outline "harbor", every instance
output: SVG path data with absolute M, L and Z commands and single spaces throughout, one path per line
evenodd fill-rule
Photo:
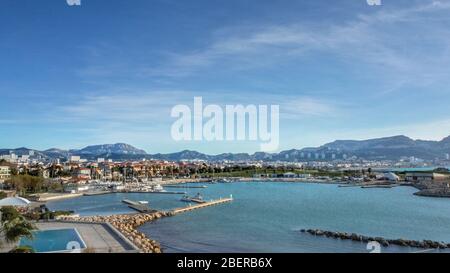
M 152 215 L 156 211 L 168 217 L 146 224 L 140 222 L 139 232 L 152 240 L 159 242 L 164 246 L 160 251 L 174 252 L 178 249 L 184 249 L 188 251 L 227 252 L 243 251 L 239 246 L 229 243 L 229 234 L 233 234 L 233 240 L 243 241 L 248 248 L 244 251 L 257 251 L 261 248 L 276 252 L 293 251 L 322 251 L 339 252 L 343 250 L 340 241 L 329 240 L 317 242 L 317 238 L 313 236 L 304 236 L 290 230 L 298 230 L 303 226 L 317 226 L 327 230 L 339 230 L 356 231 L 367 236 L 389 238 L 407 238 L 414 240 L 450 241 L 446 227 L 450 213 L 448 205 L 443 199 L 427 199 L 414 196 L 415 188 L 407 187 L 379 188 L 375 190 L 361 189 L 362 183 L 343 188 L 339 185 L 316 183 L 298 183 L 265 181 L 264 183 L 247 182 L 210 184 L 207 188 L 197 188 L 186 195 L 188 200 L 183 201 L 184 196 L 165 194 L 150 194 L 146 192 L 132 193 L 121 192 L 50 201 L 48 205 L 51 210 L 72 210 L 82 218 L 96 218 L 111 215 L 136 215 L 136 217 L 120 216 L 113 218 L 140 219 L 137 215 Z M 371 222 L 373 215 L 364 213 L 376 204 L 389 214 L 377 214 L 373 216 L 380 221 L 387 223 L 404 216 L 422 222 L 412 229 L 407 226 L 391 226 L 387 229 L 382 225 L 373 227 L 365 224 Z M 344 244 L 349 251 L 365 251 L 358 242 L 349 240 Z M 405 252 L 407 249 L 391 244 L 383 252 Z M 429 208 L 433 210 L 445 223 L 435 222 L 435 218 L 428 213 Z M 354 225 L 345 219 L 353 219 L 363 215 L 363 219 Z M 222 198 L 238 192 L 240 197 L 236 201 L 231 198 Z M 258 242 L 248 239 L 256 236 L 265 240 Z M 326 214 L 332 206 L 334 214 Z M 201 184 L 188 184 L 184 186 L 201 186 Z M 335 228 L 333 224 L 348 225 Z M 339 218 L 346 222 L 334 222 Z M 211 236 L 212 241 L 204 236 Z M 310 247 L 313 243 L 318 248 Z M 199 192 L 203 198 L 198 198 Z
M 207 201 L 197 200 L 199 203 L 195 205 L 190 205 L 186 207 L 178 208 L 168 211 L 160 211 L 149 208 L 148 201 L 135 201 L 128 199 L 123 199 L 121 202 L 125 204 L 130 208 L 140 212 L 136 214 L 104 216 L 76 217 L 61 217 L 59 221 L 52 224 L 52 226 L 68 224 L 75 225 L 105 225 L 111 229 L 116 230 L 120 233 L 119 238 L 126 243 L 140 252 L 147 253 L 158 253 L 162 252 L 159 243 L 151 239 L 139 231 L 137 229 L 146 223 L 164 217 L 174 216 L 178 214 L 194 210 L 218 205 L 227 203 L 233 201 L 232 195 L 228 198 L 220 198 L 216 200 Z M 95 249 L 99 250 L 105 251 L 101 249 Z M 121 250 L 120 250 L 120 252 L 126 252 Z M 112 248 L 107 249 L 111 250 Z

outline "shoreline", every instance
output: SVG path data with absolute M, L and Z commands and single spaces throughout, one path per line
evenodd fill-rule
M 159 211 L 152 213 L 132 213 L 111 215 L 97 216 L 67 217 L 69 219 L 78 221 L 99 222 L 106 222 L 111 224 L 127 238 L 134 243 L 145 253 L 160 253 L 164 250 L 161 247 L 161 243 L 151 239 L 142 232 L 138 231 L 138 228 L 148 222 L 156 220 L 163 217 L 167 217 L 176 215 L 170 211 Z M 329 183 L 314 181 L 301 181 L 289 179 L 243 179 L 234 183 L 238 184 L 240 182 L 265 182 L 272 183 L 270 182 L 293 183 L 322 184 L 333 184 L 337 185 L 342 184 L 348 184 L 340 182 Z M 189 180 L 189 182 L 181 181 L 172 181 L 170 182 L 187 183 L 192 183 L 192 181 L 197 181 L 193 183 L 204 183 L 204 180 Z M 390 241 L 386 239 L 385 240 L 392 245 L 395 245 L 395 240 Z M 433 241 L 424 241 L 432 245 L 436 242 Z M 417 245 L 418 240 L 413 243 L 413 245 Z M 404 240 L 409 244 L 410 240 Z M 407 187 L 412 185 L 403 185 Z M 354 185 L 360 187 L 362 185 Z
M 391 189 L 396 187 L 405 186 L 412 187 L 419 190 L 412 195 L 433 198 L 450 198 L 450 190 L 421 188 L 419 185 L 415 185 L 411 183 L 403 182 L 391 183 L 387 181 L 380 181 L 356 183 L 350 183 L 346 181 L 320 180 L 316 179 L 294 178 L 241 178 L 235 177 L 232 182 L 224 183 L 223 184 L 244 182 L 245 183 L 249 183 L 253 182 L 258 183 L 288 183 L 311 184 L 333 185 L 337 185 L 340 187 L 359 187 L 363 189 Z M 141 193 L 164 194 L 182 194 L 182 192 L 161 192 L 117 191 L 105 191 L 97 192 L 76 193 L 50 193 L 36 194 L 40 197 L 35 202 L 40 203 L 44 203 L 48 202 L 80 197 L 85 196 L 93 196 L 120 193 Z M 162 181 L 158 183 L 162 186 L 176 186 L 190 183 L 195 184 L 213 184 L 210 179 L 198 178 L 200 179 L 183 179 Z
M 122 214 L 117 215 L 99 216 L 73 217 L 61 217 L 59 221 L 67 221 L 83 223 L 106 223 L 111 225 L 126 238 L 139 248 L 142 253 L 162 253 L 162 251 L 160 243 L 150 238 L 143 233 L 138 231 L 138 228 L 146 223 L 165 217 L 169 217 L 175 215 L 171 212 L 167 212 L 157 211 L 158 212 L 146 213 Z

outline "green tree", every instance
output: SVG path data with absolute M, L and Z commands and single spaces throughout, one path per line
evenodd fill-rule
M 0 192 L 0 199 L 6 198 L 7 196 L 7 194 L 5 192 L 1 191 Z
M 14 207 L 10 206 L 6 206 L 1 208 L 0 207 L 1 217 L 1 222 L 5 222 L 10 221 L 19 217 L 20 215 L 19 213 Z
M 4 236 L 6 241 L 10 243 L 14 243 L 18 241 L 21 237 L 24 237 L 32 240 L 33 236 L 32 230 L 35 229 L 34 225 L 27 221 L 24 217 L 20 215 L 16 218 L 12 220 L 4 222 L 1 228 L 2 233 Z
M 30 192 L 33 193 L 39 192 L 43 186 L 44 180 L 42 177 L 39 177 L 27 175 L 15 175 L 17 176 L 13 176 L 8 180 L 5 183 L 8 187 L 16 190 L 22 193 Z
M 10 253 L 35 253 L 34 249 L 32 247 L 28 246 L 20 246 L 15 248 L 12 250 L 8 252 Z

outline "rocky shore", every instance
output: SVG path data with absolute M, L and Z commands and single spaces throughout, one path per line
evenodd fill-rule
M 440 189 L 425 189 L 421 190 L 418 192 L 414 193 L 414 195 L 428 197 L 448 198 L 450 198 L 450 190 L 447 188 L 442 188 Z
M 443 183 L 421 182 L 422 183 L 418 183 L 414 184 L 414 187 L 418 189 L 419 191 L 415 193 L 414 194 L 414 195 L 426 197 L 427 197 L 450 198 L 450 184 L 449 182 Z
M 75 217 L 67 217 L 67 219 L 62 218 L 61 220 L 76 221 L 76 222 L 107 223 L 111 224 L 114 227 L 133 243 L 144 253 L 162 253 L 161 248 L 159 243 L 147 237 L 142 233 L 136 230 L 138 227 L 146 223 L 163 217 L 172 216 L 172 212 L 153 212 L 155 213 L 137 214 L 116 215 L 106 216 Z
M 450 244 L 447 244 L 443 242 L 439 242 L 428 240 L 418 241 L 414 240 L 398 239 L 388 239 L 380 237 L 371 237 L 357 234 L 353 233 L 337 232 L 323 230 L 317 229 L 303 229 L 299 232 L 308 233 L 315 236 L 324 236 L 330 238 L 345 240 L 350 240 L 360 242 L 365 242 L 365 243 L 373 241 L 380 243 L 381 246 L 387 247 L 391 245 L 395 245 L 405 247 L 409 247 L 427 249 L 443 249 L 450 248 Z

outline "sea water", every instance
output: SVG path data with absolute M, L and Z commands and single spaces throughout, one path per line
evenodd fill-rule
M 413 196 L 416 189 L 409 187 L 398 187 L 390 189 L 364 189 L 357 187 L 339 187 L 333 184 L 261 182 L 213 184 L 204 189 L 178 189 L 193 195 L 199 192 L 207 199 L 234 196 L 233 202 L 192 211 L 145 224 L 139 230 L 161 243 L 164 251 L 169 252 L 369 252 L 364 243 L 331 239 L 299 232 L 300 229 L 319 229 L 360 234 L 369 236 L 393 239 L 430 240 L 450 242 L 450 199 Z M 151 207 L 165 210 L 188 205 L 180 201 L 181 195 L 147 194 L 113 194 L 64 200 L 48 203 L 51 209 L 73 210 L 82 215 L 102 215 L 134 212 L 120 201 L 124 199 L 149 201 Z M 386 252 L 411 252 L 420 250 L 391 246 L 382 250 Z

